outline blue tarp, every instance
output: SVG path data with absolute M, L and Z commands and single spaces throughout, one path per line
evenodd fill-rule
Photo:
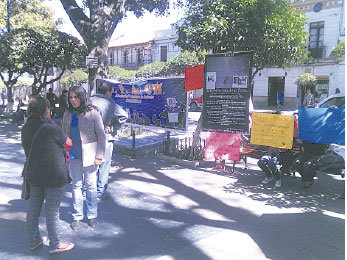
M 337 108 L 333 109 L 329 108 L 299 108 L 298 121 L 299 119 L 299 138 L 304 141 L 312 143 L 325 143 L 329 144 L 333 143 L 340 144 L 345 144 L 345 108 Z

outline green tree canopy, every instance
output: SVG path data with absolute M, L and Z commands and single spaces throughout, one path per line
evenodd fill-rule
M 144 79 L 153 77 L 158 76 L 165 65 L 167 63 L 163 62 L 152 62 L 154 63 L 150 63 L 139 68 L 136 72 L 135 77 L 139 79 L 143 78 Z
M 0 42 L 1 47 L 0 54 L 0 76 L 7 88 L 7 99 L 12 100 L 12 87 L 16 84 L 17 80 L 25 71 L 22 58 L 25 56 L 21 55 L 26 50 L 20 50 L 13 45 L 9 39 L 13 38 L 14 34 L 9 34 L 12 31 L 21 28 L 32 28 L 40 26 L 47 28 L 55 28 L 55 22 L 52 18 L 52 14 L 50 10 L 41 5 L 41 0 L 8 0 L 4 1 L 0 1 L 0 25 Z M 5 56 L 5 60 L 1 58 Z M 6 36 L 5 32 L 9 33 Z
M 178 27 L 179 38 L 177 43 L 181 48 L 189 50 L 213 50 L 213 52 L 230 52 L 251 51 L 253 55 L 252 67 L 254 68 L 252 79 L 257 72 L 267 66 L 271 66 L 284 67 L 290 64 L 298 63 L 307 57 L 306 42 L 307 35 L 304 30 L 305 18 L 303 12 L 296 12 L 287 1 L 259 0 L 199 0 L 197 1 L 191 1 L 188 8 L 186 20 L 182 25 Z
M 162 69 L 159 74 L 159 76 L 175 76 L 184 75 L 185 73 L 185 68 L 191 67 L 202 64 L 204 63 L 204 59 L 206 52 L 200 52 L 202 53 L 196 52 L 184 51 L 184 52 L 172 59 L 165 63 L 165 65 Z
M 118 66 L 109 66 L 109 77 L 116 80 L 126 82 L 134 81 L 137 78 L 135 77 L 136 71 L 134 70 L 127 70 Z
M 314 89 L 317 83 L 317 77 L 313 75 L 310 73 L 305 73 L 297 77 L 297 79 L 293 82 L 304 89 L 306 93 L 307 88 L 308 89 Z
M 0 31 L 7 31 L 9 25 L 11 29 L 24 28 L 30 28 L 40 26 L 54 28 L 56 24 L 53 18 L 52 11 L 48 8 L 42 5 L 40 0 L 2 0 L 0 3 L 0 13 L 2 14 L 0 17 Z M 11 23 L 8 25 L 8 17 L 10 17 L 9 22 Z M 9 6 L 7 5 L 9 2 Z
M 145 10 L 152 12 L 154 11 L 158 14 L 164 14 L 169 6 L 169 0 L 148 0 L 126 1 L 111 0 L 105 1 L 95 1 L 83 0 L 81 6 L 74 0 L 60 0 L 72 23 L 81 36 L 88 49 L 88 56 L 96 57 L 98 60 L 98 68 L 89 68 L 88 72 L 89 76 L 89 83 L 92 92 L 93 88 L 93 82 L 97 74 L 98 75 L 103 78 L 107 76 L 107 49 L 112 35 L 117 25 L 126 15 L 128 11 L 133 12 L 138 17 L 142 16 Z
M 72 36 L 54 29 L 36 28 L 35 30 L 31 29 L 26 30 L 27 35 L 21 42 L 21 48 L 26 50 L 27 59 L 25 61 L 26 72 L 27 72 L 34 77 L 34 84 L 37 88 L 38 93 L 47 85 L 59 80 L 67 69 L 72 70 L 72 69 L 84 67 L 85 62 L 86 50 L 84 46 L 80 43 L 78 39 Z M 52 68 L 56 68 L 55 72 Z
M 79 85 L 83 84 L 88 82 L 88 74 L 85 72 L 81 70 L 76 70 L 78 71 L 74 71 L 71 75 L 65 77 L 60 81 L 62 84 Z
M 345 41 L 343 41 L 338 44 L 338 45 L 334 47 L 330 54 L 330 58 L 331 58 L 339 62 L 345 59 Z

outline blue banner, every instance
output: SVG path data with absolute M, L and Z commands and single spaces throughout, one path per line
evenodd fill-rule
M 304 141 L 312 143 L 323 143 L 330 144 L 334 143 L 339 144 L 345 144 L 345 108 L 337 108 L 333 109 L 329 108 L 299 108 L 298 121 L 299 119 L 299 138 Z
M 185 83 L 184 78 L 170 78 L 166 79 L 152 79 L 129 83 L 121 83 L 106 79 L 98 79 L 97 86 L 102 82 L 113 86 L 114 90 L 112 97 L 116 104 L 120 105 L 128 112 L 129 118 L 128 123 L 165 128 L 181 130 L 186 130 L 187 122 L 187 96 L 185 90 Z

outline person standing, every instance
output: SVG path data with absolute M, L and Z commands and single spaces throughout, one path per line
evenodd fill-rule
M 2 106 L 5 106 L 6 95 L 4 91 L 1 92 Z
M 282 108 L 283 106 L 282 107 L 283 96 L 280 90 L 279 92 L 278 90 L 277 95 L 277 106 L 278 108 Z
M 114 143 L 113 139 L 117 131 L 123 123 L 125 123 L 128 118 L 128 114 L 122 107 L 115 103 L 112 99 L 113 88 L 112 85 L 104 84 L 98 87 L 98 93 L 90 98 L 93 105 L 97 107 L 102 118 L 105 130 L 106 138 L 106 148 L 104 161 L 103 161 L 98 170 L 98 176 L 97 187 L 98 199 L 103 199 L 107 198 L 106 192 L 108 184 L 109 173 L 111 165 Z
M 311 89 L 307 89 L 307 93 L 305 95 L 304 100 L 303 107 L 309 108 L 310 107 L 314 107 L 314 97 L 312 93 L 311 94 Z
M 49 88 L 49 92 L 46 94 L 46 98 L 49 100 L 50 104 L 51 113 L 51 117 L 54 118 L 55 112 L 55 105 L 57 102 L 57 96 L 53 93 L 53 89 L 51 88 Z
M 63 90 L 61 95 L 59 96 L 58 101 L 59 106 L 56 110 L 56 119 L 59 119 L 63 117 L 64 112 L 68 107 L 68 92 L 67 90 Z
M 68 92 L 67 90 L 63 90 L 62 93 L 58 99 L 58 101 L 59 107 L 64 108 L 64 111 L 67 107 L 68 109 Z
M 82 86 L 73 86 L 68 93 L 68 101 L 69 105 L 63 116 L 62 126 L 65 133 L 71 138 L 74 145 L 69 151 L 71 161 L 69 165 L 72 179 L 73 214 L 72 212 L 73 221 L 70 226 L 74 230 L 78 228 L 84 217 L 83 204 L 84 204 L 82 192 L 84 183 L 86 188 L 86 206 L 87 224 L 93 229 L 97 224 L 97 209 L 98 205 L 97 196 L 97 173 L 98 167 L 102 162 L 105 152 L 105 144 L 106 138 L 102 119 L 98 111 L 91 103 L 86 92 Z
M 34 250 L 47 241 L 47 236 L 40 236 L 39 225 L 39 218 L 43 203 L 45 202 L 46 223 L 49 241 L 49 253 L 56 253 L 66 251 L 73 248 L 74 244 L 70 242 L 60 242 L 57 228 L 59 219 L 59 212 L 63 191 L 63 186 L 69 183 L 71 180 L 68 169 L 68 163 L 64 150 L 66 146 L 72 147 L 71 139 L 66 136 L 61 128 L 51 123 L 50 119 L 50 103 L 46 98 L 35 96 L 29 100 L 27 113 L 28 119 L 23 127 L 21 134 L 21 140 L 26 156 L 26 177 L 30 185 L 30 193 L 29 204 L 26 219 L 30 243 L 30 249 Z

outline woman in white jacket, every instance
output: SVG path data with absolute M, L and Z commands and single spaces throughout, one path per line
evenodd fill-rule
M 68 151 L 71 159 L 70 166 L 70 170 L 72 178 L 73 192 L 73 221 L 70 225 L 72 229 L 77 229 L 84 217 L 83 212 L 83 196 L 82 191 L 85 185 L 86 192 L 87 222 L 90 227 L 94 228 L 97 223 L 97 208 L 98 204 L 97 197 L 97 170 L 103 159 L 105 151 L 105 143 L 106 139 L 102 119 L 98 111 L 91 103 L 84 88 L 80 86 L 74 86 L 69 90 L 68 97 L 68 101 L 69 105 L 64 114 L 62 126 L 65 133 L 71 138 L 74 146 Z

